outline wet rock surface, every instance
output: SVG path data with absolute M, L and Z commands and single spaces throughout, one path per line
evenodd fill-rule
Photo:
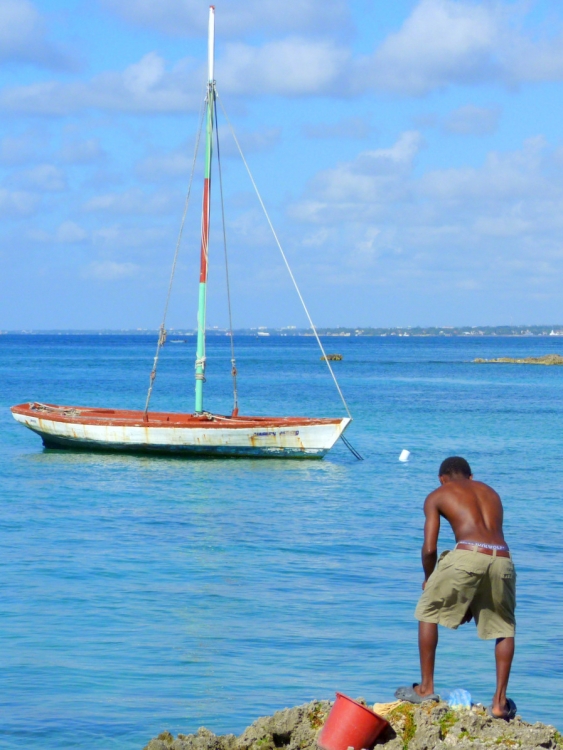
M 509 722 L 488 717 L 484 708 L 476 706 L 470 709 L 453 709 L 444 703 L 427 703 L 417 706 L 405 702 L 390 704 L 389 710 L 381 712 L 390 724 L 377 741 L 375 750 L 449 750 L 455 747 L 461 750 L 563 750 L 563 738 L 555 727 L 539 723 L 529 724 L 519 717 Z M 143 750 L 277 750 L 317 750 L 316 740 L 332 706 L 331 701 L 314 701 L 308 704 L 279 711 L 271 716 L 259 718 L 240 735 L 216 735 L 202 727 L 196 734 L 175 736 L 165 731 L 147 744 Z
M 515 358 L 504 357 L 493 359 L 487 359 L 477 358 L 472 362 L 482 364 L 500 363 L 505 364 L 525 364 L 548 365 L 563 365 L 563 356 L 555 354 L 550 354 L 539 357 Z

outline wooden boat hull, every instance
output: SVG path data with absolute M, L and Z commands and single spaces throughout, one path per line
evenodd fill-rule
M 99 409 L 89 407 L 61 406 L 33 402 L 14 406 L 11 410 L 16 420 L 39 435 L 47 448 L 138 453 L 182 454 L 188 456 L 299 458 L 323 458 L 350 423 L 350 418 L 323 419 L 264 417 L 231 417 L 209 414 L 197 415 L 156 412 L 150 412 L 146 417 L 142 411 Z

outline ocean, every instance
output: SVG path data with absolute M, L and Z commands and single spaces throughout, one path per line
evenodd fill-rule
M 0 748 L 138 750 L 162 730 L 190 733 L 203 725 L 218 733 L 239 732 L 259 716 L 339 691 L 371 701 L 392 701 L 395 688 L 419 678 L 416 623 L 412 614 L 421 589 L 422 502 L 437 485 L 437 468 L 444 457 L 458 453 L 468 458 L 476 477 L 498 489 L 505 506 L 505 531 L 518 570 L 517 649 L 509 691 L 525 720 L 560 724 L 563 678 L 563 501 L 563 368 L 472 364 L 474 357 L 517 356 L 563 353 L 563 341 L 543 338 L 329 338 L 325 347 L 345 358 L 333 365 L 355 420 L 346 435 L 366 460 L 359 462 L 339 443 L 323 461 L 190 459 L 44 451 L 39 438 L 14 422 L 8 407 L 28 400 L 116 408 L 143 408 L 156 341 L 146 336 L 1 335 L 0 340 L 0 477 L 2 512 L 0 519 Z M 318 416 L 345 415 L 313 338 L 241 337 L 236 341 L 241 413 Z M 436 673 L 438 689 L 466 688 L 477 702 L 490 703 L 495 681 L 493 643 L 479 641 L 473 623 L 453 632 L 441 628 Z M 164 346 L 151 408 L 188 411 L 193 409 L 194 340 Z M 228 338 L 210 338 L 205 408 L 229 414 L 232 407 Z M 452 548 L 452 534 L 443 526 L 439 550 Z M 402 449 L 412 451 L 407 464 L 397 461 Z

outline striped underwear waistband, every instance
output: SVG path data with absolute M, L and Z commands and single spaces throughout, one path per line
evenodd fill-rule
M 508 551 L 508 547 L 504 545 L 494 545 L 477 542 L 464 540 L 460 540 L 457 544 L 464 544 L 481 547 L 483 548 L 500 551 Z

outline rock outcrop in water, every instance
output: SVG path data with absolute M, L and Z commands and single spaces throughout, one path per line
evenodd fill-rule
M 563 738 L 554 727 L 540 723 L 530 724 L 518 717 L 510 722 L 490 718 L 482 707 L 454 710 L 444 703 L 428 703 L 418 706 L 403 702 L 397 702 L 378 709 L 391 725 L 378 740 L 375 750 L 502 750 L 563 750 Z M 164 732 L 147 744 L 145 750 L 316 750 L 316 739 L 332 706 L 330 701 L 314 701 L 308 704 L 277 712 L 272 716 L 259 718 L 238 737 L 231 734 L 218 736 L 203 727 L 191 735 L 179 734 L 176 739 L 168 732 Z
M 499 363 L 522 364 L 551 365 L 563 365 L 563 356 L 555 354 L 551 354 L 538 357 L 516 358 L 510 358 L 506 357 L 493 359 L 488 359 L 476 358 L 473 363 Z

